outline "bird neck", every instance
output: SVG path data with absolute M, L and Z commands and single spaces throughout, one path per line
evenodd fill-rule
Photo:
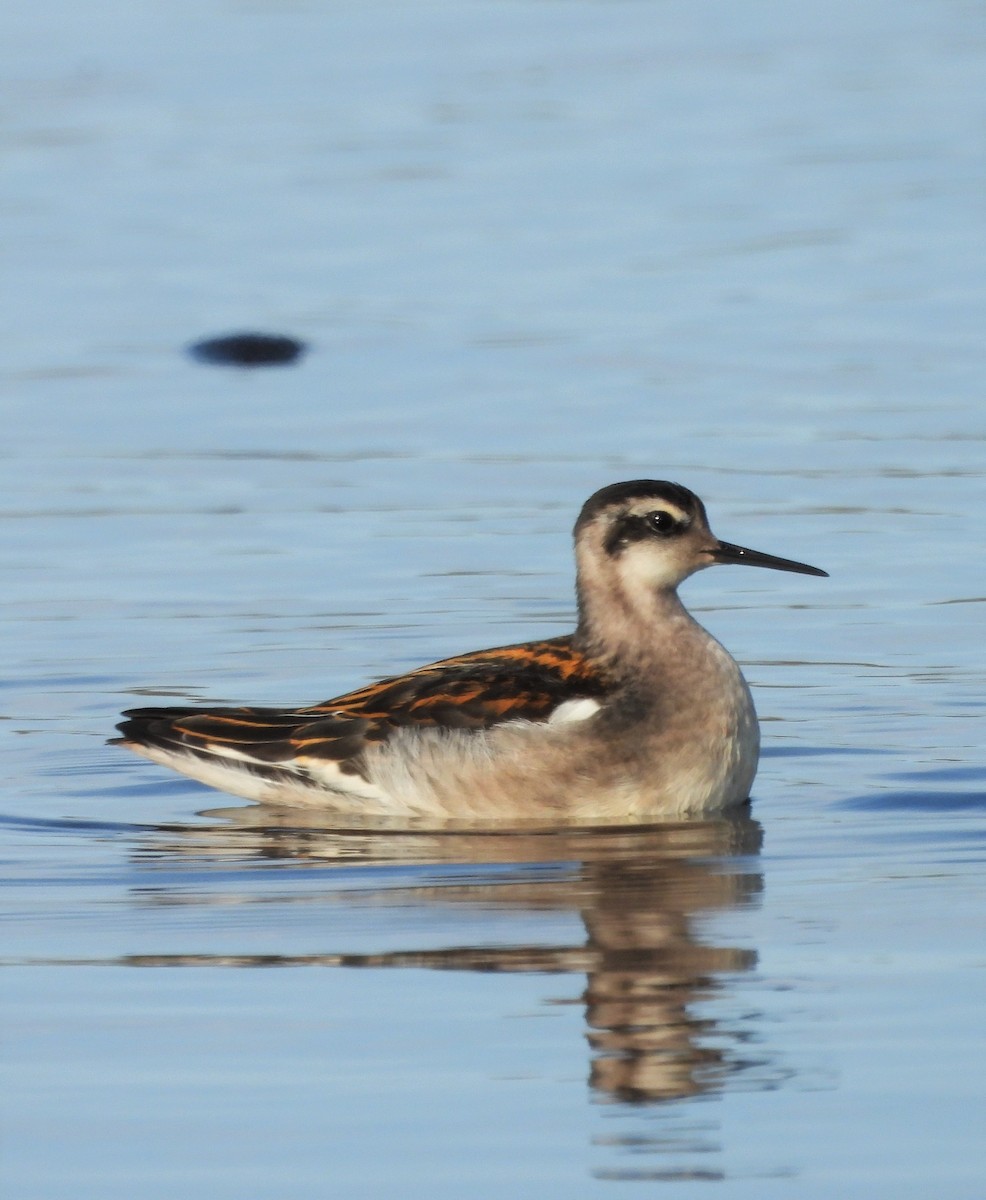
M 705 634 L 684 607 L 675 588 L 627 590 L 618 586 L 600 587 L 597 581 L 592 588 L 578 587 L 579 620 L 575 639 L 587 655 L 621 674 L 651 669 L 656 661 L 669 656 L 695 633 Z

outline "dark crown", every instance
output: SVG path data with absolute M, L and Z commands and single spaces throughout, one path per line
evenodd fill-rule
M 599 490 L 586 501 L 575 524 L 575 536 L 601 512 L 607 509 L 619 508 L 641 500 L 654 501 L 655 504 L 670 503 L 686 514 L 700 517 L 703 523 L 706 519 L 704 506 L 698 496 L 685 487 L 669 481 L 636 480 L 609 485 Z

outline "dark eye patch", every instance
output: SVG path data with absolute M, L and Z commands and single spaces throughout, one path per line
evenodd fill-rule
M 605 542 L 606 552 L 611 555 L 617 554 L 632 543 L 647 539 L 672 537 L 683 532 L 689 524 L 687 519 L 681 520 L 665 510 L 654 510 L 644 514 L 627 514 L 615 521 L 610 529 Z

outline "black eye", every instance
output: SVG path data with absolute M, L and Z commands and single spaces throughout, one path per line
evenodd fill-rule
M 649 529 L 658 534 L 667 535 L 675 531 L 677 527 L 677 520 L 669 513 L 662 510 L 657 510 L 646 514 L 644 519 Z

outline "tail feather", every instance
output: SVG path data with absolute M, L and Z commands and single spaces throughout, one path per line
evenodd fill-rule
M 332 718 L 303 711 L 239 708 L 205 710 L 187 707 L 129 709 L 117 727 L 121 736 L 110 741 L 207 784 L 254 800 L 274 800 L 291 796 L 296 802 L 314 789 L 364 794 L 374 791 L 362 777 L 356 759 L 365 746 L 361 733 L 370 723 L 360 718 Z

